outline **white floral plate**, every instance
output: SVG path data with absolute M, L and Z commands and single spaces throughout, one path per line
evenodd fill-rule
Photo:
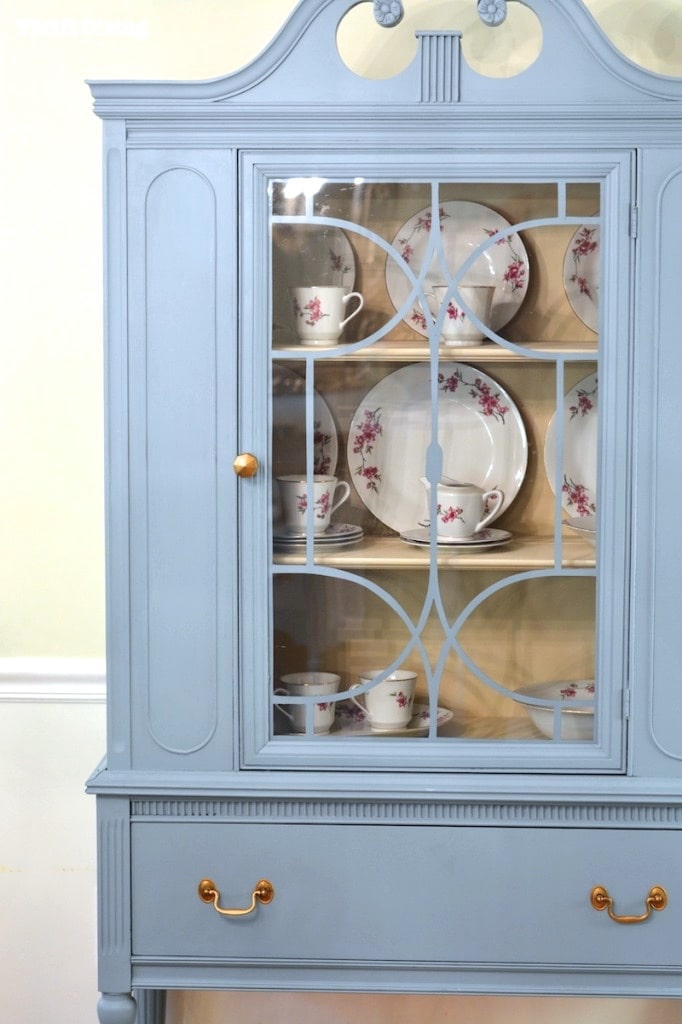
M 493 528 L 486 528 L 468 538 L 441 537 L 436 540 L 438 546 L 468 549 L 483 547 L 484 548 L 496 547 L 508 543 L 512 538 L 512 534 L 507 531 Z M 423 547 L 430 545 L 430 528 L 421 526 L 401 533 L 401 539 L 407 543 Z
M 294 318 L 288 288 L 303 286 L 342 286 L 349 291 L 353 290 L 356 273 L 355 257 L 347 235 L 340 229 L 322 224 L 273 224 L 273 342 L 288 345 L 298 345 Z
M 495 285 L 491 315 L 491 327 L 496 332 L 515 315 L 526 296 L 529 276 L 529 264 L 527 252 L 518 234 L 511 232 L 485 249 L 465 275 L 462 284 Z M 510 223 L 496 211 L 478 203 L 457 200 L 443 202 L 439 207 L 439 222 L 443 249 L 449 272 L 453 276 L 465 261 L 489 237 L 510 227 Z M 404 223 L 391 243 L 418 277 L 426 259 L 431 261 L 424 282 L 424 290 L 427 294 L 433 287 L 447 283 L 435 254 L 431 259 L 430 235 L 432 226 L 432 210 L 428 208 L 418 212 Z M 400 265 L 388 255 L 386 265 L 386 282 L 389 295 L 396 310 L 402 307 L 411 291 L 411 285 Z M 402 319 L 419 333 L 426 336 L 428 332 L 425 314 L 420 304 L 414 303 Z
M 580 226 L 572 237 L 564 257 L 564 287 L 570 304 L 576 314 L 584 324 L 594 332 L 598 331 L 599 307 L 600 260 L 600 230 L 598 226 Z
M 306 473 L 305 403 L 305 380 L 283 364 L 273 363 L 273 371 L 273 477 L 294 473 Z M 336 427 L 329 408 L 320 394 L 314 393 L 314 474 L 334 475 L 338 458 L 338 441 Z
M 370 736 L 385 735 L 408 736 L 419 736 L 428 734 L 430 726 L 430 715 L 428 705 L 414 704 L 412 720 L 405 726 L 391 730 L 372 731 L 366 717 L 358 707 L 348 700 L 347 702 L 338 702 L 336 712 L 335 723 L 332 729 L 332 734 L 338 734 Z M 452 719 L 454 713 L 446 708 L 437 707 L 437 727 L 441 726 Z
M 597 508 L 598 376 L 594 373 L 583 379 L 566 393 L 564 400 L 564 458 L 563 463 L 562 506 L 572 518 L 593 516 Z M 545 439 L 544 457 L 545 469 L 550 486 L 555 494 L 556 470 L 556 412 L 549 423 Z
M 416 527 L 428 512 L 426 492 L 419 480 L 425 473 L 425 454 L 431 440 L 430 367 L 424 362 L 403 367 L 382 379 L 368 393 L 358 407 L 351 421 L 347 449 L 349 473 L 361 498 L 370 511 L 389 528 L 401 533 Z M 439 363 L 437 394 L 439 442 L 443 449 L 443 475 L 488 489 L 499 488 L 504 492 L 504 499 L 495 518 L 511 504 L 523 481 L 527 467 L 528 451 L 526 432 L 519 411 L 507 393 L 489 376 L 465 364 L 454 362 Z

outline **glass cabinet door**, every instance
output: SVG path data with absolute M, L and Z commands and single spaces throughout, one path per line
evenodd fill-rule
M 244 703 L 255 708 L 250 759 L 276 765 L 468 770 L 622 770 L 625 740 L 622 717 L 627 637 L 627 459 L 619 457 L 627 431 L 628 304 L 630 241 L 624 226 L 629 199 L 629 158 L 625 154 L 598 168 L 545 166 L 541 176 L 502 160 L 490 174 L 389 175 L 263 173 L 253 199 L 268 237 L 268 464 L 263 474 L 267 496 L 253 514 L 266 517 L 269 585 L 263 607 L 267 693 Z

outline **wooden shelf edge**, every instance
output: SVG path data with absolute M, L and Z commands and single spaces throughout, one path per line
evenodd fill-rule
M 315 548 L 313 565 L 335 566 L 348 569 L 426 569 L 430 562 L 430 548 L 409 544 L 397 537 L 381 538 L 366 536 L 355 544 Z M 507 544 L 494 548 L 460 550 L 444 547 L 438 549 L 438 566 L 442 568 L 519 570 L 545 569 L 554 567 L 554 544 L 551 536 L 533 537 L 518 535 Z M 581 568 L 590 569 L 596 566 L 595 548 L 582 538 L 564 537 L 562 541 L 563 559 L 560 568 L 567 569 Z M 277 546 L 274 553 L 275 565 L 305 565 L 306 553 L 301 549 L 287 549 Z

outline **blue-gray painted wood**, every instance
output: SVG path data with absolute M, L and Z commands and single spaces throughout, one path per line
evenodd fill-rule
M 139 989 L 134 992 L 134 997 L 137 1004 L 137 1016 L 135 1024 L 164 1024 L 165 1019 L 166 1001 L 166 994 L 164 990 L 144 989 Z
M 124 993 L 103 993 L 97 1005 L 99 1024 L 135 1024 L 137 1016 L 137 1004 L 130 994 Z
M 575 829 L 569 834 L 556 829 L 454 828 L 301 824 L 284 836 L 281 825 L 145 824 L 133 824 L 133 947 L 137 958 L 186 958 L 249 961 L 266 973 L 270 963 L 283 960 L 303 967 L 324 960 L 365 969 L 374 964 L 409 964 L 413 970 L 424 964 L 526 967 L 621 966 L 654 969 L 668 968 L 682 979 L 682 944 L 675 915 L 662 912 L 638 928 L 618 926 L 589 905 L 592 886 L 607 885 L 621 914 L 642 914 L 648 889 L 665 876 L 671 895 L 682 880 L 678 833 Z M 244 918 L 225 918 L 199 899 L 195 888 L 204 876 L 215 881 L 222 907 L 244 907 L 258 878 L 270 879 L 276 893 L 272 902 Z M 626 847 L 629 853 L 615 875 L 614 865 Z M 175 894 L 173 899 L 159 900 L 158 891 Z M 417 865 L 429 865 L 423 876 Z M 329 914 L 329 928 L 320 918 Z
M 543 25 L 543 53 L 529 69 L 512 79 L 484 79 L 465 63 L 457 31 L 423 38 L 413 65 L 388 81 L 366 81 L 345 68 L 335 48 L 336 27 L 354 0 L 304 0 L 259 59 L 235 74 L 204 82 L 93 82 L 95 109 L 105 122 L 105 319 L 107 398 L 107 629 L 109 698 L 107 763 L 89 781 L 98 798 L 100 1023 L 133 1024 L 137 990 L 142 1024 L 161 1024 L 166 987 L 682 996 L 682 932 L 677 903 L 682 825 L 682 732 L 677 617 L 682 597 L 671 508 L 679 504 L 679 290 L 682 205 L 682 81 L 642 70 L 615 51 L 580 0 L 526 0 Z M 270 738 L 270 694 L 268 473 L 238 483 L 230 464 L 239 450 L 251 449 L 267 466 L 269 437 L 268 177 L 324 174 L 347 181 L 361 175 L 390 181 L 595 179 L 603 182 L 602 240 L 606 253 L 600 356 L 601 495 L 605 505 L 599 542 L 599 678 L 603 681 L 597 742 L 583 746 L 496 743 L 339 743 Z M 196 884 L 209 874 L 235 906 L 260 876 L 273 877 L 275 902 L 236 924 L 198 901 Z M 651 884 L 670 888 L 670 907 L 635 928 L 621 927 L 589 907 L 589 889 L 605 884 L 623 913 L 638 913 Z M 404 28 L 396 2 L 372 6 L 397 24 L 382 34 L 385 46 Z
M 236 449 L 237 432 L 230 395 L 235 373 L 236 345 L 235 285 L 226 284 L 232 271 L 231 247 L 236 243 L 232 155 L 213 151 L 131 152 L 128 169 L 129 320 L 128 363 L 131 614 L 130 631 L 131 697 L 136 709 L 132 728 L 133 763 L 171 767 L 176 761 L 226 768 L 231 767 L 231 697 L 234 681 L 235 564 L 236 528 L 229 510 L 234 496 L 234 477 L 226 472 Z

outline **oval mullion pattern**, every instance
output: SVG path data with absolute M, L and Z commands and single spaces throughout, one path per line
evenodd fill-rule
M 362 587 L 384 602 L 396 615 L 406 628 L 411 637 L 387 668 L 389 672 L 399 667 L 415 649 L 420 653 L 427 679 L 429 675 L 429 660 L 422 637 L 422 633 L 430 610 L 430 605 L 425 601 L 416 622 L 410 616 L 390 592 L 372 581 L 349 571 L 315 564 L 313 560 L 301 565 L 273 565 L 273 576 L 300 575 L 315 575 L 351 583 Z M 338 700 L 343 698 L 344 691 L 339 695 L 329 695 L 328 700 Z M 368 687 L 362 688 L 358 687 L 356 693 L 361 693 Z M 307 699 L 301 698 L 296 702 L 303 703 Z M 316 698 L 309 698 L 310 702 Z
M 349 353 L 365 348 L 380 340 L 401 323 L 411 304 L 420 301 L 423 296 L 423 282 L 429 269 L 426 262 L 417 276 L 410 266 L 387 240 L 363 225 L 342 219 L 318 216 L 272 216 L 272 224 L 293 224 L 318 225 L 322 227 L 335 227 L 348 232 L 360 235 L 374 244 L 397 262 L 412 286 L 411 290 L 401 306 L 385 325 L 379 328 L 366 338 L 354 343 L 343 342 L 337 347 Z M 279 358 L 284 354 L 309 359 L 338 358 L 338 350 L 303 352 L 297 347 L 290 350 L 277 350 Z
M 466 651 L 459 638 L 463 628 L 474 612 L 496 593 L 522 582 L 547 578 L 596 578 L 596 569 L 570 569 L 562 566 L 561 505 L 558 497 L 553 523 L 555 538 L 555 564 L 553 568 L 518 572 L 481 589 L 450 622 L 443 602 L 436 535 L 431 536 L 427 589 L 418 616 L 414 620 L 392 593 L 377 583 L 347 570 L 315 564 L 314 538 L 309 535 L 304 565 L 273 566 L 273 574 L 311 574 L 349 582 L 363 587 L 384 602 L 405 626 L 409 639 L 386 667 L 387 673 L 400 667 L 411 653 L 418 651 L 423 664 L 431 714 L 429 740 L 437 739 L 437 705 L 447 659 L 452 652 L 481 684 L 504 697 L 518 703 L 553 707 L 555 719 L 554 737 L 559 738 L 560 702 L 524 696 L 521 701 L 515 692 L 483 670 Z M 510 225 L 482 241 L 452 273 L 448 267 L 439 222 L 439 184 L 432 181 L 431 227 L 420 270 L 417 274 L 394 245 L 365 226 L 339 218 L 308 215 L 300 217 L 278 216 L 272 218 L 273 223 L 304 223 L 337 228 L 360 235 L 379 247 L 403 271 L 410 285 L 409 293 L 393 317 L 383 326 L 361 341 L 339 346 L 348 353 L 365 348 L 384 337 L 400 323 L 415 301 L 427 310 L 425 280 L 435 258 L 449 288 L 455 289 L 486 250 L 522 230 L 585 222 L 585 218 L 562 216 L 540 218 Z M 444 314 L 442 308 L 433 322 L 427 315 L 427 334 L 430 353 L 432 388 L 432 416 L 431 441 L 425 453 L 425 474 L 432 483 L 441 477 L 443 450 L 438 440 L 437 385 L 441 327 Z M 565 363 L 586 358 L 583 352 L 556 354 L 535 351 L 506 340 L 488 327 L 487 336 L 502 348 L 528 357 L 556 363 L 556 395 L 563 395 Z M 306 394 L 306 415 L 308 426 L 312 423 L 314 395 L 314 368 L 318 359 L 338 358 L 338 350 L 302 352 L 298 347 L 291 355 L 304 360 L 308 368 Z M 433 662 L 421 636 L 433 612 L 443 632 L 443 641 Z M 560 427 L 557 432 L 557 464 L 561 465 L 563 436 Z M 432 485 L 430 499 L 432 520 L 435 506 L 435 489 Z M 309 437 L 306 462 L 311 465 L 312 441 Z M 575 701 L 574 707 L 591 707 L 593 701 Z M 347 690 L 331 696 L 336 702 L 347 697 Z M 369 688 L 369 684 L 353 689 L 359 695 Z M 298 698 L 297 702 L 313 702 L 315 698 Z
M 471 672 L 485 685 L 506 697 L 514 697 L 514 693 L 501 683 L 495 680 L 481 669 L 465 651 L 458 639 L 460 631 L 475 610 L 496 593 L 513 585 L 535 579 L 569 577 L 592 578 L 596 577 L 596 571 L 591 569 L 543 569 L 518 573 L 500 580 L 481 591 L 466 605 L 448 629 L 439 660 L 443 665 L 450 650 L 454 651 Z M 531 699 L 524 699 L 523 703 L 537 703 Z M 575 702 L 575 706 L 582 706 L 581 702 Z M 586 706 L 592 703 L 587 701 Z

